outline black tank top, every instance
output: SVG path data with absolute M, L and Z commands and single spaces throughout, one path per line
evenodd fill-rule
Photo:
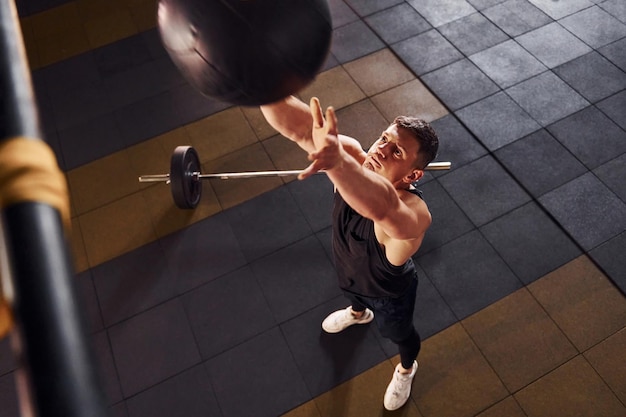
M 332 239 L 334 260 L 338 276 L 340 289 L 360 295 L 371 297 L 397 297 L 403 294 L 415 276 L 415 267 L 411 258 L 401 266 L 393 265 L 387 260 L 384 249 L 376 239 L 373 221 L 362 216 L 352 209 L 343 199 L 337 191 L 334 198 Z M 408 190 L 421 198 L 421 192 L 415 189 Z

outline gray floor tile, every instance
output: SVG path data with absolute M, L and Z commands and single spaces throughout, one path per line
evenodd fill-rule
M 593 2 L 589 0 L 571 0 L 562 2 L 550 0 L 528 0 L 555 20 L 557 20 L 593 5 Z
M 476 226 L 481 226 L 502 215 L 528 202 L 531 198 L 500 165 L 490 156 L 486 156 L 437 179 Z
M 594 169 L 600 165 L 626 152 L 626 133 L 601 112 L 594 107 L 589 107 L 548 127 L 549 131 L 582 162 L 590 169 Z
M 424 32 L 431 28 L 430 24 L 416 12 L 416 10 L 404 2 L 396 6 L 379 12 L 367 17 L 365 20 L 382 39 L 385 43 L 390 44 L 406 39 Z
M 464 0 L 406 0 L 413 7 L 435 27 L 441 26 L 448 23 L 474 13 L 476 10 L 471 4 Z
M 555 73 L 588 100 L 593 103 L 597 102 L 626 88 L 626 73 L 621 70 L 601 55 L 594 51 L 554 69 Z
M 461 53 L 440 34 L 435 30 L 430 30 L 426 32 L 397 43 L 391 45 L 392 48 L 403 62 L 418 75 L 424 74 L 463 58 Z
M 506 0 L 484 10 L 483 13 L 487 18 L 493 22 L 512 38 L 552 22 L 551 18 L 526 0 Z
M 182 297 L 182 301 L 203 359 L 208 359 L 241 343 L 267 330 L 276 324 L 263 292 L 256 279 L 250 267 L 246 266 L 193 290 Z
M 626 114 L 626 89 L 598 103 L 597 107 L 623 129 L 626 130 L 626 119 L 623 114 Z
M 539 201 L 583 248 L 588 251 L 598 246 L 626 230 L 626 205 L 597 178 L 592 173 L 588 173 L 540 197 Z
M 578 247 L 536 203 L 531 202 L 480 228 L 482 233 L 522 282 L 527 285 L 568 262 L 580 255 L 581 251 Z
M 246 264 L 246 260 L 237 239 L 236 234 L 230 225 L 224 213 L 220 213 L 163 238 L 159 242 L 163 250 L 168 267 L 176 284 L 177 289 L 180 294 L 219 277 L 236 270 Z
M 91 271 L 104 322 L 107 327 L 148 309 L 177 295 L 176 278 L 170 271 L 165 261 L 165 254 L 158 241 L 145 246 L 92 268 Z M 144 262 L 149 258 L 151 262 Z
M 598 3 L 601 8 L 610 14 L 615 17 L 623 23 L 626 23 L 626 8 L 624 4 L 621 0 L 605 0 L 607 1 L 602 1 Z
M 594 169 L 594 173 L 599 179 L 625 202 L 626 202 L 626 181 L 624 181 L 626 174 L 626 152 L 618 157 L 605 163 Z
M 464 124 L 474 133 L 484 146 L 493 151 L 533 132 L 540 129 L 540 125 L 525 111 L 502 91 L 462 109 L 456 113 Z
M 626 71 L 626 38 L 624 38 L 615 42 L 598 49 L 598 52 L 611 61 L 615 65 L 624 71 Z
M 108 335 L 106 331 L 101 331 L 91 336 L 91 348 L 93 349 L 94 359 L 96 363 L 96 371 L 100 379 L 100 383 L 103 390 L 104 399 L 109 406 L 123 400 L 120 382 L 113 357 L 109 340 Z
M 439 140 L 439 148 L 437 160 L 448 161 L 452 163 L 450 172 L 487 154 L 487 149 L 477 140 L 470 133 L 459 121 L 454 115 L 448 115 L 433 122 L 432 126 L 438 134 Z M 434 176 L 438 177 L 447 173 L 445 172 L 433 172 Z
M 315 397 L 342 383 L 386 359 L 386 356 L 371 329 L 373 322 L 367 325 L 353 326 L 340 333 L 334 334 L 325 333 L 321 327 L 321 323 L 326 316 L 336 310 L 345 308 L 350 303 L 342 296 L 340 296 L 281 325 L 280 329 L 284 335 L 291 353 L 299 369 L 311 395 Z
M 467 56 L 496 45 L 509 39 L 509 37 L 480 13 L 474 13 L 437 28 L 454 46 Z
M 190 325 L 187 319 L 180 298 L 170 301 L 131 319 L 111 327 L 108 331 L 114 359 L 118 370 L 123 396 L 129 397 L 152 386 L 193 366 L 199 364 L 201 359 L 194 339 Z
M 399 4 L 403 2 L 403 0 L 345 0 L 348 5 L 353 8 L 358 15 L 362 17 L 367 16 L 380 11 L 394 6 Z
M 422 81 L 436 94 L 438 98 L 452 110 L 456 110 L 470 104 L 499 91 L 499 87 L 481 71 L 469 60 L 463 59 L 427 74 L 422 77 Z
M 290 193 L 283 187 L 227 210 L 225 213 L 238 241 L 246 260 L 250 262 L 284 247 L 312 234 L 311 229 Z
M 499 149 L 495 153 L 496 157 L 527 190 L 534 197 L 540 196 L 587 172 L 587 168 L 550 134 L 544 130 L 540 130 L 511 144 Z
M 332 19 L 333 28 L 337 28 L 345 25 L 352 22 L 359 20 L 359 16 L 346 4 L 344 0 L 330 0 L 328 2 Z
M 518 44 L 513 40 L 509 40 L 468 57 L 487 75 L 502 88 L 506 88 L 532 77 L 545 71 L 546 67 Z
M 468 2 L 478 10 L 483 10 L 505 2 L 507 0 L 468 0 Z
M 333 37 L 330 51 L 337 60 L 341 63 L 345 63 L 370 54 L 385 47 L 385 45 L 369 27 L 367 27 L 363 21 L 359 20 L 336 29 L 333 32 Z
M 310 236 L 270 255 L 249 264 L 253 271 L 277 323 L 281 323 L 294 317 L 340 294 L 335 271 L 331 260 L 327 255 L 319 241 L 314 236 Z
M 588 106 L 590 103 L 581 96 L 552 72 L 548 71 L 507 89 L 506 92 L 514 101 L 544 127 L 568 116 Z
M 463 319 L 511 293 L 520 288 L 522 284 L 505 263 L 478 231 L 473 231 L 436 250 L 419 257 L 417 260 L 446 302 L 451 308 L 459 320 Z
M 269 417 L 279 415 L 310 399 L 310 395 L 295 363 L 283 336 L 278 328 L 274 328 L 206 362 L 206 366 L 218 402 L 224 417 L 252 416 Z
M 626 257 L 624 257 L 624 247 L 626 247 L 626 232 L 625 232 L 604 243 L 591 251 L 589 253 L 592 258 L 621 290 L 623 294 L 626 293 Z
M 418 252 L 420 255 L 436 249 L 473 229 L 474 225 L 472 223 L 457 204 L 452 199 L 438 181 L 432 181 L 419 187 L 423 191 L 425 200 L 431 213 L 433 220 Z
M 597 6 L 593 6 L 565 18 L 560 21 L 562 25 L 575 35 L 593 48 L 598 48 L 604 46 L 622 38 L 626 37 L 626 25 Z
M 127 400 L 128 417 L 144 417 L 148 416 L 159 417 L 183 416 L 188 417 L 204 417 L 209 416 L 221 417 L 222 413 L 217 403 L 207 371 L 203 365 L 199 365 L 159 384 Z
M 565 29 L 559 23 L 554 22 L 517 37 L 516 41 L 549 68 L 553 68 L 572 60 L 591 51 L 590 47 L 581 41 Z

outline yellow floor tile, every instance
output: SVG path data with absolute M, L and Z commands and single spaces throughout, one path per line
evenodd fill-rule
M 307 167 L 310 163 L 307 158 L 307 153 L 296 144 L 292 142 L 280 135 L 277 135 L 262 142 L 264 148 L 270 157 L 277 170 L 301 170 Z
M 126 10 L 127 8 L 126 2 L 122 0 L 74 0 L 78 9 L 80 18 L 84 22 L 88 21 L 92 19 L 96 19 L 104 15 L 109 15 L 121 11 Z
M 485 411 L 477 415 L 476 417 L 527 417 L 523 411 L 513 397 L 507 397 L 507 398 L 496 404 L 491 407 Z
M 77 3 L 72 1 L 30 16 L 21 19 L 31 25 L 33 32 L 34 39 L 43 39 L 73 30 L 78 30 L 82 28 L 82 21 Z
M 383 404 L 384 393 L 394 371 L 394 367 L 391 361 L 384 361 L 378 365 L 325 393 L 314 399 L 322 417 L 347 416 L 372 417 L 387 416 L 403 416 L 422 417 L 411 397 L 403 407 L 393 412 L 385 410 Z M 395 358 L 396 363 L 399 358 Z
M 508 388 L 510 392 L 515 392 L 575 356 L 577 351 L 542 308 L 526 289 L 521 289 L 462 321 L 464 327 Z
M 240 107 L 252 129 L 259 140 L 263 140 L 273 136 L 277 134 L 276 130 L 273 129 L 265 119 L 259 107 Z
M 379 138 L 381 133 L 389 126 L 389 123 L 369 99 L 353 104 L 340 110 L 337 112 L 338 122 L 338 128 L 340 133 L 357 139 L 365 150 L 369 149 L 372 143 Z
M 399 115 L 415 116 L 423 119 L 429 122 L 436 120 L 448 114 L 447 110 L 438 100 L 420 81 L 416 79 L 372 97 L 372 101 L 383 114 L 388 121 L 392 122 L 395 117 Z
M 128 153 L 120 151 L 72 170 L 67 173 L 71 197 L 74 202 L 77 214 L 80 215 L 99 207 L 103 206 L 140 190 L 140 186 L 136 174 L 132 167 Z
M 142 193 L 136 193 L 114 202 L 108 205 L 89 212 L 80 216 L 79 221 L 85 245 L 89 266 L 93 267 L 151 242 L 157 238 L 150 216 L 145 214 L 150 210 Z
M 177 146 L 193 146 L 190 136 L 184 126 L 180 127 L 165 133 L 151 139 L 151 141 L 156 141 L 161 144 L 162 147 L 169 156 L 170 158 L 174 151 Z M 169 158 L 166 166 L 161 169 L 166 169 L 165 173 L 169 172 Z M 204 156 L 203 154 L 199 154 L 201 162 Z
M 318 74 L 317 79 L 298 94 L 307 105 L 312 97 L 319 97 L 323 110 L 332 105 L 337 110 L 364 99 L 365 95 L 362 91 L 348 74 L 343 67 L 339 66 Z
M 214 179 L 209 180 L 217 196 L 222 208 L 226 209 L 237 205 L 278 187 L 283 185 L 282 179 L 275 177 L 267 178 L 233 179 L 226 180 Z M 272 162 L 260 143 L 257 143 L 218 159 L 207 162 L 203 166 L 203 172 L 227 172 L 260 171 L 275 170 L 276 166 Z
M 414 74 L 387 48 L 367 56 L 348 63 L 344 65 L 345 69 L 367 96 L 372 96 L 412 80 L 415 79 Z
M 509 396 L 508 392 L 494 371 L 486 361 L 479 350 L 459 323 L 458 323 L 427 339 L 423 344 L 418 360 L 420 368 L 413 384 L 412 396 L 424 417 L 470 417 Z
M 298 407 L 297 407 L 282 415 L 284 417 L 322 417 L 317 408 L 314 400 L 312 400 L 306 403 L 305 403 Z
M 626 413 L 626 409 L 583 357 L 579 356 L 544 377 L 514 395 L 516 399 L 529 417 L 623 417 Z
M 626 326 L 626 299 L 590 260 L 587 256 L 583 255 L 528 286 L 530 291 L 571 341 L 582 352 Z
M 170 168 L 170 163 L 172 152 L 164 148 L 162 142 L 158 140 L 151 139 L 125 149 L 129 159 L 130 166 L 134 181 L 138 183 L 141 188 L 145 188 L 155 184 L 153 183 L 139 183 L 138 177 L 144 175 L 158 175 L 169 174 Z
M 91 48 L 95 49 L 100 47 L 139 33 L 139 31 L 135 24 L 129 11 L 127 10 L 116 10 L 111 13 L 98 16 L 84 22 L 84 25 L 86 34 Z
M 85 246 L 78 218 L 72 218 L 72 226 L 70 240 L 70 245 L 71 253 L 74 269 L 76 273 L 82 272 L 89 269 L 89 265 L 85 248 Z
M 245 117 L 241 109 L 237 107 L 234 107 L 215 114 L 185 126 L 185 130 L 191 139 L 193 145 L 198 152 L 203 163 L 226 155 L 258 142 L 258 140 L 252 128 Z
M 155 28 L 157 25 L 157 6 L 158 2 L 154 0 L 144 0 L 142 1 L 131 1 L 128 6 L 134 23 L 138 30 L 142 32 Z
M 42 38 L 37 39 L 35 47 L 38 57 L 38 63 L 40 67 L 47 66 L 84 53 L 91 49 L 83 27 L 71 29 Z M 31 64 L 32 69 L 38 69 Z
M 626 362 L 625 358 L 626 348 L 626 327 L 612 336 L 592 348 L 584 354 L 586 358 L 623 403 L 626 404 Z

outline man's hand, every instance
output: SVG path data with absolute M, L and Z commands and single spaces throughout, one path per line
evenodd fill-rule
M 313 162 L 297 177 L 300 179 L 305 179 L 319 171 L 332 169 L 340 162 L 343 149 L 338 137 L 337 122 L 336 115 L 332 107 L 328 107 L 326 111 L 326 117 L 324 117 L 319 100 L 314 96 L 310 101 L 310 109 L 313 120 L 312 133 L 315 150 L 308 155 L 308 159 Z

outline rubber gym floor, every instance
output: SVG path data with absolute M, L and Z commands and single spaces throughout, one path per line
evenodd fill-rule
M 306 155 L 267 126 L 258 109 L 238 107 L 202 97 L 180 76 L 159 42 L 155 0 L 18 0 L 17 5 L 44 134 L 67 175 L 72 205 L 71 249 L 78 288 L 111 416 L 123 417 L 270 416 L 324 417 L 397 415 L 431 417 L 605 417 L 626 415 L 626 256 L 626 1 L 614 0 L 329 0 L 333 21 L 333 41 L 327 62 L 315 81 L 298 95 L 305 100 L 314 95 L 338 110 L 340 131 L 369 145 L 397 114 L 418 115 L 432 122 L 442 138 L 439 160 L 453 162 L 450 172 L 431 172 L 419 183 L 435 220 L 415 260 L 421 273 L 415 318 L 424 342 L 410 400 L 400 411 L 384 412 L 381 399 L 398 358 L 393 345 L 381 338 L 374 326 L 357 326 L 337 335 L 324 334 L 319 323 L 330 312 L 347 304 L 337 287 L 329 250 L 331 185 L 323 174 L 302 182 L 289 177 L 205 181 L 200 206 L 193 211 L 175 208 L 166 184 L 139 184 L 138 175 L 168 173 L 170 155 L 176 145 L 193 145 L 199 152 L 204 173 L 304 168 Z M 0 408 L 3 417 L 19 416 L 14 377 L 18 366 L 6 339 L 0 342 Z

